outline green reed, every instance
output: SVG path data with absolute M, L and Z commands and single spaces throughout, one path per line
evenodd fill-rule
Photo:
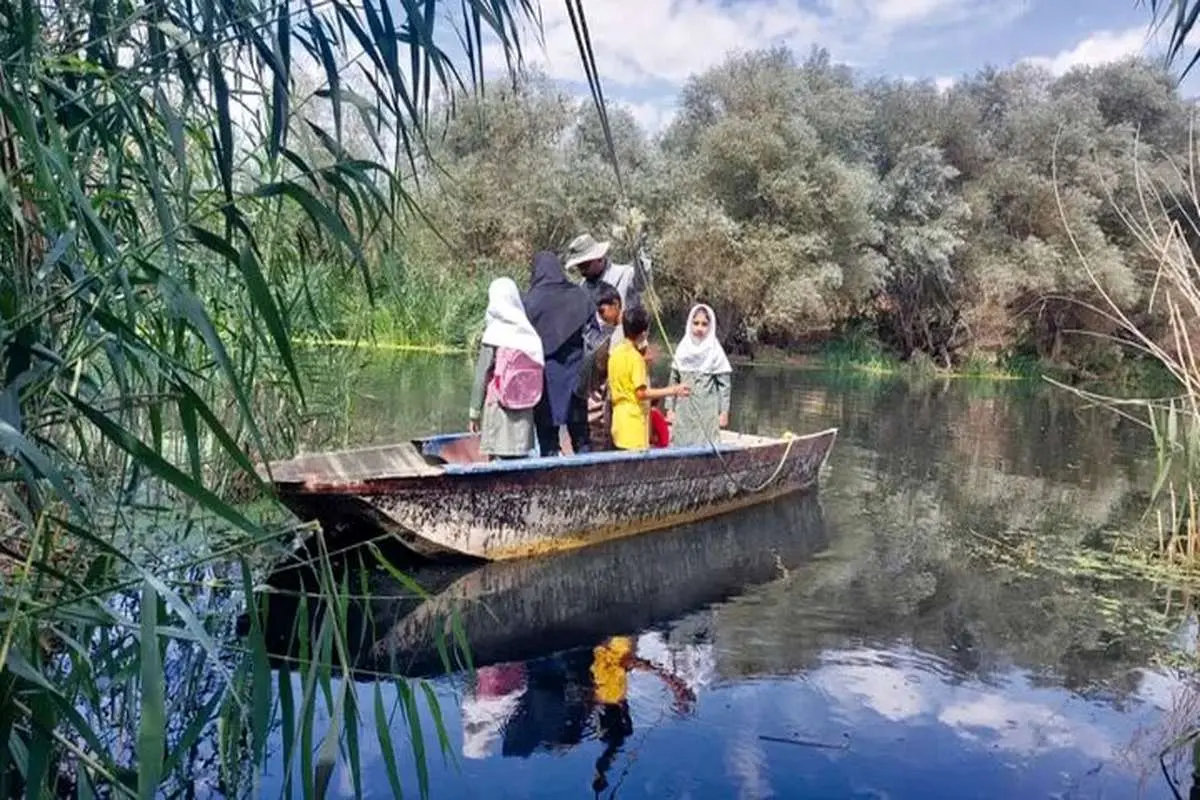
M 389 258 L 413 201 L 401 179 L 421 158 L 432 99 L 482 73 L 477 47 L 452 57 L 434 33 L 450 19 L 471 43 L 489 35 L 518 60 L 518 25 L 534 17 L 531 0 L 410 3 L 348 2 L 166 2 L 31 4 L 0 0 L 0 295 L 0 795 L 177 795 L 198 784 L 227 795 L 254 795 L 272 755 L 266 743 L 279 724 L 303 795 L 322 796 L 336 762 L 359 770 L 356 717 L 367 701 L 347 675 L 351 645 L 344 636 L 344 593 L 324 554 L 314 562 L 325 578 L 312 590 L 311 619 L 297 629 L 308 647 L 291 672 L 302 677 L 304 697 L 290 697 L 267 654 L 264 622 L 253 613 L 246 637 L 234 637 L 230 619 L 289 538 L 315 532 L 296 526 L 270 501 L 238 506 L 228 497 L 266 495 L 254 463 L 290 453 L 308 417 L 305 381 L 290 342 L 306 299 L 308 265 L 325 262 L 373 303 L 381 302 L 375 265 Z M 338 712 L 319 742 L 313 721 L 317 700 Z M 410 728 L 405 744 L 421 767 L 426 733 Z M 342 136 L 352 126 L 373 146 L 351 155 Z M 298 91 L 297 75 L 306 69 L 321 75 L 316 93 Z

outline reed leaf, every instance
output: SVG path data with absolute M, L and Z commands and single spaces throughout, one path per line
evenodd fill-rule
M 1153 17 L 1155 30 L 1170 26 L 1166 54 L 1167 63 L 1175 62 L 1182 55 L 1185 48 L 1200 16 L 1200 3 L 1193 0 L 1137 0 L 1137 6 L 1148 7 Z M 1192 69 L 1200 58 L 1200 51 L 1196 51 L 1188 60 L 1181 73 L 1181 79 Z
M 141 606 L 141 639 L 140 660 L 141 668 L 139 733 L 138 737 L 139 795 L 142 800 L 154 800 L 161 779 L 164 757 L 164 740 L 166 735 L 165 680 L 158 639 L 158 611 L 159 599 L 155 587 L 148 580 L 143 587 Z
M 235 476 L 260 495 L 265 488 L 255 466 L 290 450 L 305 412 L 307 377 L 292 347 L 294 311 L 304 296 L 311 317 L 321 312 L 306 288 L 313 254 L 359 283 L 372 303 L 381 265 L 395 259 L 396 232 L 416 202 L 399 162 L 421 162 L 431 102 L 467 88 L 457 64 L 480 55 L 444 52 L 445 24 L 498 42 L 507 63 L 520 53 L 516 33 L 537 18 L 527 0 L 448 0 L 416 3 L 145 0 L 32 4 L 0 1 L 0 308 L 0 510 L 8 535 L 0 571 L 0 613 L 6 641 L 0 676 L 0 794 L 11 795 L 18 772 L 33 797 L 72 777 L 79 795 L 175 795 L 205 776 L 229 794 L 253 794 L 272 755 L 268 740 L 282 725 L 286 790 L 299 769 L 306 797 L 323 792 L 338 751 L 345 750 L 356 790 L 362 789 L 357 720 L 363 705 L 350 678 L 344 588 L 319 580 L 315 635 L 305 610 L 297 630 L 303 658 L 293 667 L 272 667 L 267 621 L 253 605 L 241 661 L 234 660 L 230 617 L 293 524 L 271 501 L 252 511 L 230 499 Z M 314 764 L 315 705 L 322 701 L 338 709 Z M 355 151 L 347 139 L 354 125 L 366 128 L 374 153 Z M 218 751 L 220 764 L 201 765 L 196 753 Z M 316 91 L 299 89 L 315 75 Z M 344 667 L 335 681 L 334 654 Z
M 390 730 L 390 717 L 385 710 L 382 692 L 382 685 L 379 681 L 374 684 L 374 713 L 376 733 L 384 763 L 390 789 L 395 798 L 403 798 L 403 789 L 399 774 L 399 770 Z

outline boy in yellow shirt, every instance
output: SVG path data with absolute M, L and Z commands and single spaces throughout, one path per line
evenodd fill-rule
M 608 363 L 608 379 L 612 409 L 612 432 L 614 447 L 621 450 L 649 449 L 649 401 L 670 397 L 687 397 L 690 393 L 690 386 L 682 384 L 660 389 L 650 388 L 646 360 L 637 346 L 643 342 L 649 328 L 649 314 L 644 308 L 637 306 L 625 311 L 622 323 L 624 339 L 610 351 Z

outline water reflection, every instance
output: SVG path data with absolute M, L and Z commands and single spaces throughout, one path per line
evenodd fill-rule
M 424 677 L 446 672 L 445 640 L 460 630 L 469 643 L 471 665 L 478 667 L 539 658 L 549 653 L 593 647 L 612 636 L 633 634 L 688 617 L 689 613 L 779 578 L 828 543 L 820 502 L 812 494 L 788 497 L 732 514 L 652 535 L 612 541 L 553 557 L 481 565 L 414 567 L 404 582 L 370 566 L 347 580 L 348 585 L 368 587 L 371 600 L 352 606 L 353 639 L 361 644 L 353 666 L 362 672 Z M 298 644 L 289 626 L 299 612 L 298 592 L 305 580 L 305 571 L 289 566 L 269 579 L 268 618 L 284 622 L 272 639 L 277 645 Z M 409 579 L 430 593 L 423 597 L 407 588 Z
M 410 580 L 435 591 L 425 598 L 405 589 L 408 584 L 376 569 L 345 579 L 348 586 L 369 586 L 369 597 L 351 609 L 354 670 L 365 679 L 383 673 L 417 677 L 444 673 L 452 626 L 462 626 L 474 670 L 465 670 L 466 683 L 460 705 L 463 757 L 479 760 L 493 754 L 524 758 L 540 752 L 562 752 L 594 738 L 604 746 L 593 765 L 592 790 L 600 793 L 609 786 L 609 771 L 635 729 L 628 692 L 633 674 L 653 677 L 670 697 L 669 711 L 680 719 L 693 714 L 699 693 L 715 679 L 716 665 L 709 626 L 696 627 L 715 604 L 784 577 L 828 544 L 824 520 L 818 498 L 810 494 L 784 498 L 743 511 L 655 535 L 619 540 L 548 558 L 472 566 L 414 569 Z M 291 625 L 301 612 L 296 591 L 305 581 L 304 571 L 291 566 L 269 579 L 268 619 L 279 622 L 271 637 L 280 659 L 297 657 L 299 642 Z M 358 553 L 344 568 L 365 569 Z
M 653 676 L 670 695 L 670 711 L 680 719 L 693 715 L 699 692 L 712 680 L 712 643 L 668 644 L 661 633 L 654 632 L 635 637 L 613 635 L 590 649 L 582 648 L 528 661 L 480 667 L 466 689 L 461 704 L 463 756 L 475 760 L 494 755 L 525 758 L 540 752 L 559 752 L 593 738 L 603 745 L 593 767 L 592 790 L 599 793 L 608 787 L 612 764 L 635 732 L 629 697 L 629 680 L 633 672 Z
M 417 573 L 433 596 L 418 598 L 377 570 L 350 581 L 368 585 L 373 599 L 357 613 L 355 669 L 427 677 L 442 704 L 460 762 L 431 768 L 434 797 L 551 797 L 589 795 L 602 783 L 622 797 L 1159 797 L 1165 794 L 1153 746 L 1164 709 L 1178 703 L 1179 685 L 1153 663 L 1171 644 L 1166 625 L 1187 613 L 1158 588 L 1131 581 L 1100 581 L 996 564 L 1000 546 L 1024 552 L 1084 553 L 1108 532 L 1137 523 L 1154 473 L 1144 433 L 1103 413 L 1080 412 L 1067 397 L 1025 385 L 865 381 L 796 370 L 738 371 L 734 410 L 736 426 L 751 433 L 841 428 L 819 501 L 792 499 L 698 525 L 536 561 Z M 350 442 L 424 434 L 440 412 L 450 426 L 468 367 L 441 365 L 443 413 L 428 402 L 361 401 L 344 432 Z M 456 662 L 449 678 L 436 643 L 455 611 L 472 645 L 474 671 Z M 372 379 L 381 394 L 400 366 L 388 364 Z M 368 741 L 376 721 L 365 709 L 360 740 Z

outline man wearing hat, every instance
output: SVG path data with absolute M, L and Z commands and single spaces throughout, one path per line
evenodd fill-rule
M 633 265 L 613 264 L 609 255 L 611 245 L 610 241 L 598 241 L 587 232 L 578 236 L 569 243 L 564 259 L 566 270 L 577 269 L 583 278 L 585 287 L 596 298 L 604 283 L 615 287 L 621 298 L 622 310 L 641 305 L 642 282 L 640 273 Z M 619 324 L 611 336 L 614 345 L 623 338 Z
M 592 292 L 597 291 L 601 283 L 607 283 L 616 288 L 621 297 L 623 308 L 629 308 L 640 304 L 640 294 L 641 288 L 638 273 L 632 265 L 613 264 L 609 255 L 611 243 L 607 241 L 598 241 L 587 232 L 576 237 L 568 246 L 565 256 L 565 269 L 577 268 L 582 276 L 586 287 Z

